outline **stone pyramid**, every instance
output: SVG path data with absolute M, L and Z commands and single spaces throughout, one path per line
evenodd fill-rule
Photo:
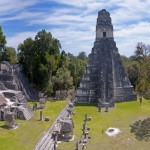
M 91 53 L 88 58 L 88 62 L 79 87 L 76 94 L 76 102 L 83 103 L 99 103 L 103 104 L 108 103 L 110 107 L 114 106 L 114 102 L 118 102 L 131 101 L 136 100 L 136 95 L 134 91 L 133 87 L 130 82 L 128 76 L 126 72 L 119 53 L 118 54 L 118 49 L 114 40 L 113 33 L 113 26 L 111 22 L 111 20 L 110 13 L 108 12 L 104 9 L 102 9 L 98 14 L 96 29 L 96 38 Z

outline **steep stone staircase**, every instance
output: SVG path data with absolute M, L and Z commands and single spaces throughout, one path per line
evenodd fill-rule
M 15 74 L 14 72 L 15 78 L 16 80 L 19 85 L 19 86 L 24 93 L 27 99 L 36 100 L 38 98 L 38 94 L 37 93 L 33 88 L 26 77 L 25 76 L 21 67 L 19 66 L 21 65 L 15 65 Z
M 19 105 L 19 109 L 22 113 L 25 120 L 29 120 L 33 115 L 33 110 L 32 112 L 31 108 L 29 108 L 29 105 L 25 104 L 20 106 Z

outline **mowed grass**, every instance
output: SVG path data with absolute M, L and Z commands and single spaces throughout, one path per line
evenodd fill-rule
M 149 117 L 150 117 L 150 100 L 143 100 L 141 108 L 139 101 L 119 103 L 116 104 L 115 108 L 111 108 L 108 113 L 104 112 L 103 108 L 103 112 L 99 113 L 98 114 L 96 105 L 77 105 L 74 110 L 75 114 L 73 117 L 74 122 L 75 126 L 74 130 L 75 140 L 71 142 L 62 142 L 62 143 L 58 145 L 57 150 L 74 150 L 75 148 L 76 142 L 79 141 L 82 133 L 82 126 L 85 114 L 86 113 L 94 119 L 90 122 L 87 122 L 87 126 L 91 128 L 90 134 L 92 138 L 87 145 L 86 149 L 89 150 L 142 150 L 149 150 L 150 148 L 150 142 L 140 141 L 136 140 L 134 134 L 130 133 L 130 125 L 134 123 L 135 121 Z M 106 131 L 108 127 L 113 127 L 118 128 L 122 131 L 114 137 L 110 137 L 104 133 L 103 134 L 103 130 Z
M 0 150 L 32 150 L 42 135 L 44 135 L 44 134 L 52 124 L 57 116 L 65 105 L 66 105 L 67 101 L 61 101 L 53 102 L 48 101 L 47 100 L 45 109 L 43 109 L 43 117 L 47 117 L 49 116 L 51 120 L 50 122 L 41 121 L 37 121 L 39 120 L 40 112 L 40 110 L 39 110 L 35 112 L 33 117 L 29 121 L 21 120 L 17 120 L 16 122 L 20 123 L 20 127 L 15 130 L 8 130 L 4 128 L 5 122 L 0 122 Z M 30 102 L 30 105 L 33 106 L 33 103 Z

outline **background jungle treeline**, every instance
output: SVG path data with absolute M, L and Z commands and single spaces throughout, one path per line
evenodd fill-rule
M 6 44 L 7 43 L 6 38 L 3 33 L 0 26 L 0 61 L 4 60 L 13 63 L 19 62 L 23 65 L 24 71 L 26 75 L 29 80 L 37 89 L 42 91 L 49 96 L 54 95 L 56 90 L 68 90 L 78 86 L 81 79 L 87 63 L 88 59 L 85 52 L 80 52 L 77 57 L 70 53 L 66 53 L 65 51 L 61 49 L 61 44 L 58 39 L 54 38 L 51 33 L 44 30 L 38 32 L 34 39 L 28 38 L 18 45 L 17 54 L 15 49 L 11 47 L 7 47 Z M 146 45 L 142 43 L 138 43 L 135 48 L 135 52 L 132 56 L 128 58 L 124 56 L 121 56 L 131 82 L 135 89 L 138 94 L 143 95 L 147 98 L 150 98 L 150 45 Z

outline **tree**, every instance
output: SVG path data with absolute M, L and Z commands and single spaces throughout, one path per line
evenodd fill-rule
M 49 54 L 52 55 L 56 55 L 60 53 L 61 45 L 58 39 L 52 38 L 52 44 L 50 48 Z
M 36 45 L 40 53 L 42 53 L 43 51 L 43 53 L 50 50 L 50 48 L 52 44 L 52 35 L 49 31 L 48 33 L 44 30 L 40 31 L 39 31 L 35 37 L 35 39 Z
M 2 27 L 0 25 L 0 61 L 2 61 L 3 50 L 4 50 L 6 43 L 7 43 L 6 38 L 3 34 Z
M 23 66 L 24 70 L 28 77 L 31 82 L 33 83 L 33 77 L 34 79 L 33 71 L 35 68 L 36 63 L 35 65 L 36 61 L 37 63 L 36 59 L 37 61 L 37 52 L 35 50 L 34 42 L 32 38 L 27 38 L 23 43 L 19 44 L 18 49 L 18 57 L 19 61 Z
M 138 82 L 139 72 L 139 65 L 137 61 L 130 61 L 126 66 L 128 75 L 131 83 L 133 86 L 135 90 L 136 88 L 136 87 L 139 81 Z
M 70 54 L 68 56 L 70 60 L 69 69 L 71 71 L 71 75 L 73 78 L 73 82 L 74 86 L 78 87 L 79 85 L 79 83 L 86 68 L 87 60 L 87 56 L 85 56 L 85 53 L 79 53 L 79 55 L 77 57 L 72 55 L 73 54 L 68 53 Z M 82 56 L 84 57 L 81 57 Z
M 23 65 L 24 71 L 31 82 L 35 84 L 38 89 L 43 91 L 44 92 L 48 95 L 52 94 L 53 92 L 53 84 L 54 86 L 53 80 L 53 76 L 55 76 L 59 65 L 60 57 L 60 53 L 59 49 L 61 48 L 61 45 L 57 39 L 53 38 L 51 33 L 44 30 L 40 31 L 39 31 L 35 37 L 35 39 L 28 38 L 22 43 L 18 46 L 18 54 L 19 62 Z
M 136 57 L 143 57 L 150 56 L 150 45 L 146 45 L 141 42 L 139 42 L 136 47 L 135 54 Z
M 137 90 L 139 94 L 144 96 L 144 97 L 148 99 L 149 97 L 150 99 L 150 55 L 149 57 L 145 57 L 144 59 L 139 61 L 139 65 L 140 67 L 139 71 L 140 71 L 138 79 L 139 81 L 139 83 L 137 87 Z
M 14 63 L 18 62 L 18 60 L 16 54 L 16 50 L 14 48 L 10 47 L 5 47 L 3 51 L 3 54 L 2 59 L 5 61 L 9 61 L 10 63 Z
M 77 57 L 78 59 L 85 60 L 87 59 L 87 57 L 86 53 L 82 51 L 82 52 L 79 53 Z
M 45 32 L 47 31 L 43 30 L 37 33 L 34 40 L 30 38 L 28 38 L 22 43 L 18 46 L 18 54 L 19 62 L 23 65 L 24 69 L 25 72 L 30 81 L 40 90 L 50 96 L 54 94 L 56 89 L 57 90 L 69 90 L 73 85 L 76 86 L 78 85 L 81 78 L 85 69 L 87 61 L 87 57 L 85 53 L 81 52 L 77 57 L 72 55 L 71 53 L 67 54 L 63 49 L 60 54 L 61 45 L 59 41 L 60 40 L 55 39 L 50 32 Z
M 73 77 L 72 79 L 70 71 L 65 68 L 59 68 L 57 71 L 55 78 L 54 76 L 55 88 L 58 90 L 67 90 L 71 88 L 72 88 L 73 84 Z
M 69 60 L 65 51 L 63 50 L 60 55 L 59 66 L 59 68 L 64 67 L 62 68 L 67 68 L 68 70 Z
M 61 48 L 61 44 L 60 44 L 59 40 L 56 39 L 51 36 L 53 35 L 49 32 L 47 32 L 44 30 L 40 31 L 39 31 L 35 37 L 35 44 L 36 52 L 37 50 L 39 57 L 40 55 L 40 59 L 41 63 L 45 64 L 46 62 L 45 56 L 46 52 L 48 52 L 50 56 L 51 55 L 58 55 L 59 53 L 59 49 Z
M 137 58 L 139 65 L 139 70 L 138 83 L 139 81 L 137 88 L 138 93 L 142 95 L 146 98 L 150 98 L 150 45 L 146 45 L 141 42 L 139 42 L 136 47 L 135 54 L 135 55 Z

